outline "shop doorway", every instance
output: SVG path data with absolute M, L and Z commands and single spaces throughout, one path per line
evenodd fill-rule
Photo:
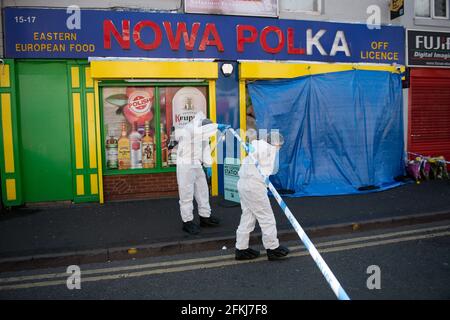
M 17 63 L 18 97 L 18 104 L 20 128 L 20 147 L 23 184 L 23 195 L 25 203 L 38 202 L 73 200 L 73 189 L 71 155 L 71 145 L 68 82 L 67 67 L 66 62 L 41 62 L 21 61 Z

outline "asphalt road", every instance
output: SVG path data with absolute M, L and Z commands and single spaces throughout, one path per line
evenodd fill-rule
M 68 275 L 65 268 L 26 271 L 0 274 L 0 299 L 99 299 L 212 300 L 334 300 L 335 296 L 312 259 L 299 242 L 288 243 L 292 250 L 289 260 L 269 262 L 264 255 L 252 262 L 238 262 L 234 260 L 233 250 L 219 248 L 215 251 L 194 254 L 123 261 L 81 266 L 81 289 L 68 290 L 67 283 Z M 351 299 L 450 299 L 450 220 L 438 223 L 374 231 L 334 237 L 312 239 L 327 263 Z M 369 289 L 367 285 L 368 279 L 373 273 L 367 273 L 369 266 L 378 266 L 380 271 L 379 283 L 380 289 Z

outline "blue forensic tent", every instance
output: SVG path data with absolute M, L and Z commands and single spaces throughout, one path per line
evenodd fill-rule
M 280 167 L 278 173 L 270 179 L 276 188 L 296 191 L 290 196 L 339 195 L 365 192 L 373 186 L 381 190 L 400 185 L 393 178 L 404 174 L 404 147 L 402 90 L 401 75 L 382 71 L 370 71 L 355 70 L 309 76 L 286 80 L 256 81 L 247 85 L 256 115 L 256 125 L 258 129 L 279 129 L 285 138 L 285 143 L 280 152 Z

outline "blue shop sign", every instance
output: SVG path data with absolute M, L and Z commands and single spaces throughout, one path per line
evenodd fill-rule
M 165 13 L 155 13 L 136 11 L 88 10 L 70 11 L 58 9 L 4 8 L 5 39 L 5 57 L 10 58 L 73 58 L 108 57 L 185 58 L 235 60 L 297 60 L 306 61 L 399 64 L 404 65 L 405 57 L 405 34 L 403 26 L 383 26 L 379 29 L 370 29 L 364 24 L 333 23 L 312 21 L 284 20 L 273 18 Z

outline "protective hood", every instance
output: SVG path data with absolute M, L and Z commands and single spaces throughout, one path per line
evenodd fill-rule
M 277 167 L 276 161 L 276 157 L 278 153 L 277 148 L 269 144 L 263 140 L 253 140 L 251 144 L 253 148 L 250 152 L 253 157 L 259 163 L 259 167 L 262 173 L 266 176 L 272 175 Z M 261 175 L 256 168 L 253 161 L 250 157 L 246 157 L 239 171 L 239 177 L 253 177 L 260 181 L 263 181 Z

